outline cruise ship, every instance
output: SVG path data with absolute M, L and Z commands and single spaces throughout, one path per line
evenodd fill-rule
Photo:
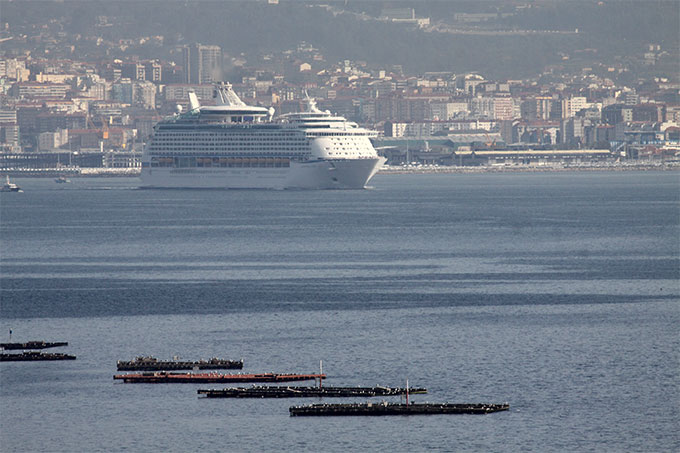
M 215 106 L 201 106 L 194 92 L 189 94 L 189 111 L 182 113 L 179 107 L 177 114 L 158 123 L 154 128 L 153 137 L 145 149 L 142 160 L 141 188 L 304 189 L 363 189 L 386 159 L 378 155 L 369 139 L 377 134 L 343 118 L 318 109 L 313 99 L 307 98 L 305 112 L 284 114 L 274 119 L 274 109 L 247 105 L 239 98 L 230 85 L 220 82 L 214 87 Z

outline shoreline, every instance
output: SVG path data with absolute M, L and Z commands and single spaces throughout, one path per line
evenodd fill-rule
M 602 165 L 584 165 L 574 166 L 552 165 L 527 165 L 507 166 L 503 165 L 481 166 L 386 166 L 380 168 L 376 174 L 470 174 L 493 173 L 534 173 L 612 171 L 680 171 L 680 162 L 667 163 L 661 162 L 659 163 L 645 163 Z M 142 170 L 129 168 L 53 168 L 10 170 L 4 169 L 0 170 L 0 177 L 54 178 L 62 176 L 71 178 L 90 177 L 139 177 Z

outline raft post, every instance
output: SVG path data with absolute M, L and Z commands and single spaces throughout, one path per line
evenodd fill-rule
M 322 378 L 323 372 L 322 360 L 320 360 L 320 367 L 319 384 L 319 389 L 323 388 L 322 387 L 322 383 L 323 377 Z
M 407 378 L 406 383 L 406 404 L 408 407 L 409 403 L 409 383 Z

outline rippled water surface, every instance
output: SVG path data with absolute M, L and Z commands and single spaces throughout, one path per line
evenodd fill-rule
M 78 355 L 75 362 L 0 363 L 0 451 L 426 451 L 671 451 L 680 449 L 680 283 L 680 177 L 672 171 L 450 175 L 377 175 L 371 191 L 249 191 L 137 190 L 135 178 L 74 179 L 71 184 L 56 184 L 50 179 L 16 179 L 25 193 L 0 193 L 0 339 L 6 341 L 11 328 L 13 341 L 39 340 L 69 341 L 64 351 Z M 429 395 L 413 396 L 414 401 L 510 402 L 511 411 L 483 416 L 459 416 L 299 418 L 288 416 L 288 407 L 319 400 L 209 400 L 197 398 L 196 389 L 222 385 L 114 384 L 115 361 L 138 356 L 245 359 L 245 371 L 314 372 L 322 358 L 329 385 L 410 385 L 428 387 Z

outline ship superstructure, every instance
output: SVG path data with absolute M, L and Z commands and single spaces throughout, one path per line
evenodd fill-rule
M 274 109 L 256 106 L 249 106 L 242 102 L 229 84 L 220 83 L 215 86 L 214 95 L 216 106 L 201 106 L 194 93 L 190 93 L 190 107 L 187 113 L 179 113 L 155 125 L 153 139 L 145 150 L 142 165 L 142 187 L 196 188 L 343 189 L 363 188 L 386 159 L 377 154 L 370 141 L 375 132 L 360 127 L 355 123 L 317 108 L 313 99 L 308 98 L 306 112 L 285 114 L 274 120 Z

